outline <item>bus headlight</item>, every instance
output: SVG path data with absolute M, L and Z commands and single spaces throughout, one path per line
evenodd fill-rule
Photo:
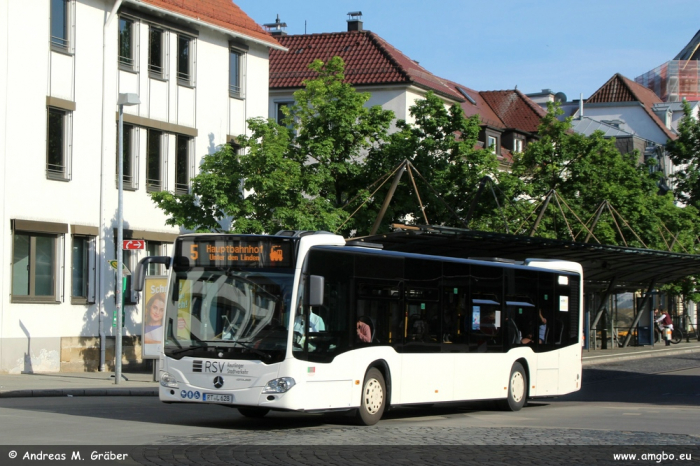
M 160 380 L 160 384 L 165 387 L 170 388 L 178 388 L 178 382 L 176 378 L 168 373 L 169 372 L 162 372 L 161 375 Z
M 295 380 L 290 377 L 285 377 L 281 378 L 274 379 L 268 382 L 264 388 L 262 393 L 284 393 L 291 389 L 295 384 Z

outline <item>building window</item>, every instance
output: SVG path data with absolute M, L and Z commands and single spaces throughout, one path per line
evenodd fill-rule
M 135 137 L 137 132 L 135 128 L 131 125 L 124 124 L 123 127 L 123 184 L 123 188 L 129 190 L 134 190 L 138 188 L 137 184 L 136 169 L 137 165 Z M 119 170 L 118 163 L 119 157 L 117 152 L 116 161 L 116 174 L 115 178 L 118 188 L 118 178 Z M 117 150 L 119 146 L 117 140 Z M 117 137 L 119 137 L 118 130 L 117 132 Z
M 276 122 L 280 125 L 286 126 L 290 129 L 291 125 L 285 125 L 285 119 L 288 117 L 284 113 L 284 108 L 290 108 L 293 104 L 293 102 L 280 102 L 276 104 Z
M 178 83 L 188 86 L 192 85 L 192 39 L 183 35 L 178 35 L 177 65 Z
M 163 63 L 164 61 L 164 43 L 163 39 L 164 31 L 154 27 L 150 27 L 149 34 L 149 62 L 148 66 L 150 75 L 157 78 L 165 78 Z
M 73 236 L 71 259 L 71 301 L 73 304 L 94 303 L 95 299 L 94 274 L 95 264 L 95 238 L 90 236 L 76 236 Z
M 489 150 L 493 153 L 497 153 L 497 138 L 492 136 L 488 136 L 487 141 L 487 146 Z
M 146 241 L 146 256 L 160 256 L 164 255 L 163 247 L 163 243 L 159 242 L 151 241 Z M 146 275 L 150 276 L 153 275 L 164 275 L 164 269 L 162 264 L 148 264 Z
M 176 139 L 177 150 L 176 151 L 175 176 L 175 194 L 188 194 L 189 190 L 189 181 L 190 149 L 192 138 L 177 134 Z
M 523 140 L 519 139 L 514 139 L 513 152 L 515 153 L 519 153 L 523 152 Z
M 69 52 L 70 40 L 70 24 L 69 20 L 70 16 L 69 0 L 51 0 L 51 18 L 50 22 L 51 32 L 51 43 L 52 49 L 64 52 Z
M 147 158 L 146 175 L 147 191 L 151 192 L 160 191 L 164 189 L 162 181 L 162 172 L 161 168 L 162 160 L 162 147 L 163 133 L 159 131 L 149 129 L 147 132 Z
M 231 48 L 229 58 L 229 89 L 231 97 L 239 98 L 243 97 L 242 93 L 241 78 L 241 65 L 242 53 L 235 49 Z
M 119 17 L 119 65 L 123 68 L 131 70 L 134 68 L 134 50 L 133 21 L 123 17 Z
M 59 180 L 70 180 L 70 175 L 69 167 L 71 148 L 70 140 L 71 130 L 71 112 L 66 110 L 49 107 L 47 113 L 47 157 L 46 168 L 47 178 Z
M 31 301 L 56 302 L 57 280 L 57 261 L 58 257 L 57 250 L 57 235 L 15 232 L 13 239 L 12 280 L 12 300 L 16 302 Z

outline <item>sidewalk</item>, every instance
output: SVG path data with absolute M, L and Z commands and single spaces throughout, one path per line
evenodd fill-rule
M 65 372 L 59 373 L 5 374 L 0 374 L 0 398 L 66 396 L 158 396 L 158 382 L 153 382 L 153 373 L 124 373 L 123 376 L 129 380 L 122 379 L 119 384 L 115 384 L 114 373 L 106 372 Z
M 659 357 L 669 355 L 675 355 L 689 353 L 700 352 L 700 342 L 695 339 L 690 339 L 690 342 L 682 341 L 678 344 L 674 344 L 667 346 L 663 343 L 658 343 L 653 346 L 644 346 L 620 348 L 615 348 L 603 350 L 583 350 L 583 354 L 582 358 L 584 367 L 587 366 L 615 361 L 620 361 L 653 357 Z
M 105 372 L 85 372 L 67 373 L 58 373 L 21 374 L 13 375 L 0 373 L 0 398 L 66 396 L 158 396 L 158 382 L 153 381 L 153 373 L 128 373 L 123 375 L 129 380 L 121 380 L 120 384 L 115 384 L 113 373 Z M 582 360 L 585 367 L 608 362 L 700 352 L 700 342 L 692 340 L 688 343 L 684 342 L 668 347 L 663 344 L 657 344 L 653 347 L 649 346 L 639 347 L 617 348 L 602 350 L 583 350 Z

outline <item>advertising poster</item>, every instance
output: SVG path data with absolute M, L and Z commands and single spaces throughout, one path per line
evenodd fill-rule
M 480 324 L 481 320 L 480 313 L 480 306 L 473 306 L 472 317 L 472 330 L 480 330 Z
M 163 323 L 166 305 L 167 277 L 161 276 L 145 276 L 144 297 L 144 304 L 142 324 L 142 359 L 159 359 L 164 335 L 164 327 Z

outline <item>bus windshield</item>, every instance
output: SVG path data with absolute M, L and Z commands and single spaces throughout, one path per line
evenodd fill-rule
M 286 348 L 290 303 L 293 280 L 293 270 L 275 269 L 218 268 L 198 268 L 175 272 L 167 305 L 165 320 L 166 327 L 165 344 L 165 354 L 178 359 L 183 356 L 204 356 L 213 351 L 219 353 L 219 357 L 254 359 L 270 362 L 283 361 Z

